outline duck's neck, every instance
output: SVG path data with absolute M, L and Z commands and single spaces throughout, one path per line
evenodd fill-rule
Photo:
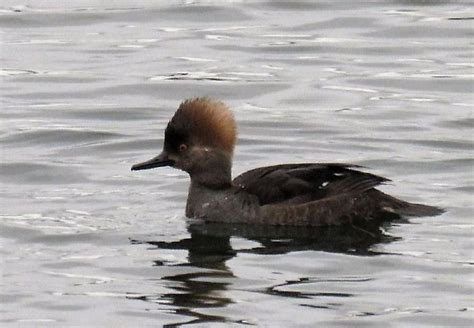
M 193 186 L 215 190 L 225 189 L 231 187 L 231 166 L 227 167 L 215 167 L 209 170 L 207 170 L 195 175 L 191 175 L 191 187 Z
M 202 162 L 199 168 L 190 172 L 191 182 L 188 194 L 186 209 L 186 216 L 191 217 L 195 216 L 195 209 L 212 200 L 216 194 L 221 193 L 232 188 L 231 168 L 232 170 L 231 156 L 223 154 L 213 156 L 208 160 Z
M 231 184 L 232 155 L 225 152 L 217 151 L 207 151 L 205 157 L 195 165 L 189 173 L 191 178 L 191 185 L 199 186 L 211 189 L 222 189 L 229 188 Z

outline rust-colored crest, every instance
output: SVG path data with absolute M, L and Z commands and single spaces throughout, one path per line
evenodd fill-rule
M 181 103 L 178 109 L 167 127 L 171 126 L 176 129 L 183 129 L 193 141 L 199 144 L 218 148 L 232 154 L 235 144 L 237 131 L 235 121 L 232 113 L 224 103 L 207 97 L 199 98 L 189 99 Z

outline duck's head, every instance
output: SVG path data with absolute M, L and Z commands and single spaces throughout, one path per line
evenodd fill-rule
M 230 171 L 231 162 L 236 138 L 236 124 L 232 113 L 224 103 L 208 98 L 194 98 L 182 102 L 173 117 L 169 122 L 165 131 L 164 147 L 162 153 L 148 161 L 134 165 L 131 170 L 140 170 L 166 166 L 174 167 L 188 172 L 192 177 L 207 172 L 225 167 Z

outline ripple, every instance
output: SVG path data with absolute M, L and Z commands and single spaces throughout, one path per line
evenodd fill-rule
M 457 128 L 462 129 L 472 129 L 474 126 L 474 118 L 468 117 L 467 118 L 463 118 L 456 120 L 444 121 L 439 124 L 440 126 Z
M 11 69 L 6 68 L 4 69 L 0 69 L 0 76 L 8 76 L 25 75 L 29 75 L 38 74 L 38 72 L 33 70 L 29 70 Z
M 409 90 L 414 91 L 420 91 L 427 92 L 425 91 L 444 93 L 460 93 L 465 94 L 472 91 L 472 87 L 468 79 L 459 78 L 455 79 L 449 79 L 403 78 L 395 79 L 397 78 L 386 78 L 382 79 L 378 78 L 366 78 L 364 79 L 352 79 L 349 81 L 355 85 L 363 85 L 383 87 L 385 89 Z
M 459 39 L 472 38 L 474 34 L 471 28 L 465 28 L 459 27 L 455 28 L 428 26 L 430 27 L 416 26 L 398 26 L 366 33 L 362 34 L 365 36 L 395 39 L 397 38 L 402 39 L 424 39 L 422 38 L 436 39 L 440 38 L 447 39 Z
M 64 166 L 48 164 L 14 162 L 10 163 L 0 163 L 0 175 L 2 178 L 2 183 L 17 184 L 40 184 L 51 185 L 64 184 L 85 183 L 89 182 L 86 176 L 78 168 L 70 166 Z
M 100 131 L 76 129 L 42 129 L 44 130 L 28 131 L 24 131 L 8 134 L 0 139 L 0 143 L 5 145 L 18 147 L 21 146 L 30 146 L 37 145 L 48 146 L 79 145 L 84 144 L 99 143 L 108 140 L 123 137 L 122 134 Z
M 330 85 L 326 86 L 323 86 L 320 88 L 325 89 L 337 90 L 348 91 L 352 91 L 368 93 L 377 93 L 377 91 L 372 89 L 361 88 L 353 87 L 341 86 Z
M 88 283 L 91 284 L 101 284 L 113 282 L 116 279 L 110 278 L 112 277 L 98 276 L 93 276 L 70 273 L 62 272 L 49 271 L 45 271 L 44 273 L 55 276 L 60 276 L 72 279 L 81 280 L 91 280 L 93 281 Z M 81 285 L 79 284 L 75 283 L 77 284 L 75 285 Z
M 178 59 L 185 60 L 183 61 L 198 62 L 215 62 L 218 60 L 208 58 L 204 58 L 190 57 L 175 57 Z
M 184 80 L 207 81 L 212 81 L 249 82 L 272 81 L 276 81 L 275 76 L 269 73 L 245 72 L 214 72 L 197 71 L 193 72 L 179 72 L 166 75 L 159 75 L 148 78 L 151 81 L 176 80 Z

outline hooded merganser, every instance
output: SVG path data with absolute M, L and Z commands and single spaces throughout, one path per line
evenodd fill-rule
M 283 164 L 253 169 L 231 179 L 232 156 L 236 139 L 236 124 L 232 113 L 224 103 L 208 98 L 196 98 L 182 102 L 165 130 L 164 148 L 160 154 L 148 161 L 134 165 L 131 170 L 140 170 L 166 166 L 177 168 L 187 172 L 191 179 L 186 207 L 186 216 L 217 222 L 278 225 L 317 226 L 362 222 L 383 217 L 389 213 L 411 216 L 431 216 L 441 214 L 443 210 L 436 207 L 406 202 L 386 194 L 374 188 L 390 180 L 379 176 L 356 170 L 357 165 L 331 163 L 325 164 L 310 163 L 298 164 Z

